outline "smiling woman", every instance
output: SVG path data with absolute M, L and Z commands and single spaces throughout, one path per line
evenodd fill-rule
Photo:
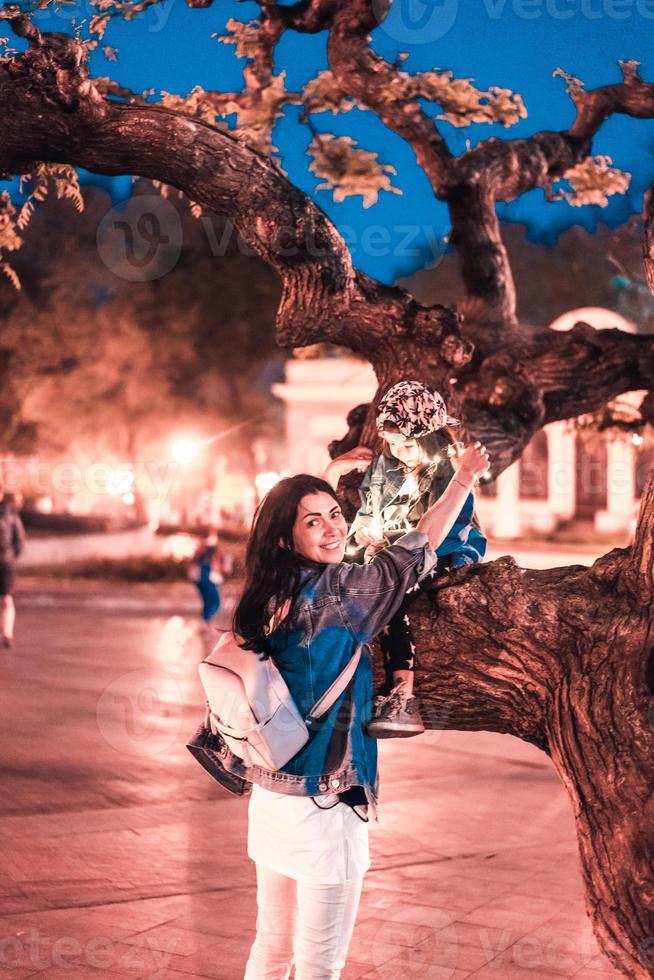
M 332 493 L 319 491 L 307 495 L 300 501 L 293 530 L 293 539 L 295 551 L 300 555 L 310 560 L 318 562 L 335 563 L 343 561 L 347 532 L 347 526 L 339 504 L 335 502 Z
M 304 474 L 282 480 L 268 492 L 258 510 L 247 549 L 245 590 L 234 615 L 234 631 L 253 654 L 273 658 L 302 717 L 308 718 L 317 699 L 325 697 L 349 663 L 357 658 L 351 681 L 316 725 L 308 720 L 309 740 L 285 766 L 274 772 L 247 763 L 222 746 L 220 763 L 242 785 L 253 783 L 249 812 L 248 853 L 257 868 L 258 930 L 246 969 L 245 980 L 284 980 L 295 962 L 297 980 L 337 980 L 343 967 L 357 912 L 363 877 L 370 864 L 367 833 L 368 807 L 375 807 L 377 795 L 377 743 L 366 734 L 372 703 L 372 666 L 366 645 L 388 623 L 409 589 L 428 574 L 435 562 L 434 553 L 477 477 L 488 467 L 484 448 L 471 446 L 462 457 L 461 467 L 436 506 L 427 511 L 419 529 L 403 536 L 366 566 L 343 563 L 347 526 L 333 488 L 324 480 Z M 370 454 L 362 449 L 341 460 L 339 469 L 359 468 Z

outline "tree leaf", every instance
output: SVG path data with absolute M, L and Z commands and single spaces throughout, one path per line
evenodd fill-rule
M 631 178 L 631 174 L 610 166 L 613 158 L 605 156 L 589 156 L 574 167 L 565 172 L 562 179 L 567 180 L 571 187 L 571 192 L 563 189 L 552 195 L 554 200 L 566 200 L 573 208 L 592 204 L 604 207 L 608 204 L 608 197 L 614 194 L 624 194 L 628 190 Z
M 363 196 L 363 207 L 367 208 L 376 203 L 381 189 L 397 194 L 402 194 L 400 189 L 392 186 L 389 174 L 396 174 L 395 168 L 387 164 L 381 164 L 377 159 L 377 153 L 361 149 L 356 149 L 357 143 L 350 136 L 336 137 L 331 134 L 316 134 L 309 147 L 308 153 L 313 159 L 309 169 L 319 177 L 324 179 L 324 183 L 318 185 L 317 190 L 332 190 L 335 202 L 342 202 L 349 196 L 359 195 Z

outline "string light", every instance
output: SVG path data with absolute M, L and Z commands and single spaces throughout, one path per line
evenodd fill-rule
M 425 455 L 423 458 L 427 465 L 422 471 L 420 483 L 413 471 L 408 473 L 398 490 L 394 499 L 385 504 L 382 513 L 373 516 L 366 527 L 371 537 L 379 541 L 387 540 L 389 533 L 406 532 L 413 529 L 413 525 L 409 522 L 408 515 L 427 488 L 427 481 L 425 477 L 429 474 L 429 483 L 433 479 L 435 471 L 445 459 L 460 456 L 465 447 L 462 442 L 455 442 L 446 447 L 441 453 L 433 456 Z M 357 545 L 351 545 L 346 548 L 346 554 L 353 556 L 360 550 Z M 485 482 L 494 478 L 489 472 L 480 478 Z M 355 533 L 356 527 L 351 533 Z
M 642 445 L 644 441 L 643 436 L 638 433 L 634 432 L 631 437 L 631 441 L 633 445 L 638 447 Z
M 399 492 L 400 496 L 417 494 L 419 489 L 417 481 L 413 473 L 409 473 L 400 488 Z

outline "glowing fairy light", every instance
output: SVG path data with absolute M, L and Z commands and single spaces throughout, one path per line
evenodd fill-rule
M 370 524 L 370 532 L 372 536 L 378 540 L 382 539 L 384 535 L 382 521 L 380 517 L 376 516 L 372 520 Z
M 400 489 L 400 495 L 408 495 L 412 497 L 418 493 L 419 489 L 418 483 L 413 473 L 409 473 L 405 479 Z
M 643 436 L 638 433 L 634 432 L 631 437 L 631 441 L 634 446 L 638 447 L 642 445 L 644 441 Z

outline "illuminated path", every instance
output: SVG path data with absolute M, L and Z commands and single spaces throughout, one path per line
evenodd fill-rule
M 245 854 L 246 802 L 228 796 L 200 769 L 183 746 L 201 715 L 195 665 L 203 654 L 194 619 L 137 607 L 134 590 L 112 594 L 118 610 L 94 605 L 87 592 L 79 607 L 74 593 L 38 606 L 28 593 L 19 602 L 18 650 L 3 656 L 2 796 L 0 802 L 0 978 L 156 977 L 177 980 L 190 976 L 240 979 L 254 926 L 254 874 Z M 616 975 L 603 966 L 586 924 L 577 873 L 573 827 L 568 805 L 545 756 L 506 736 L 431 733 L 420 739 L 382 745 L 383 818 L 372 834 L 374 869 L 368 876 L 360 918 L 343 979 L 442 980 L 469 976 L 516 980 L 574 976 L 591 980 Z

